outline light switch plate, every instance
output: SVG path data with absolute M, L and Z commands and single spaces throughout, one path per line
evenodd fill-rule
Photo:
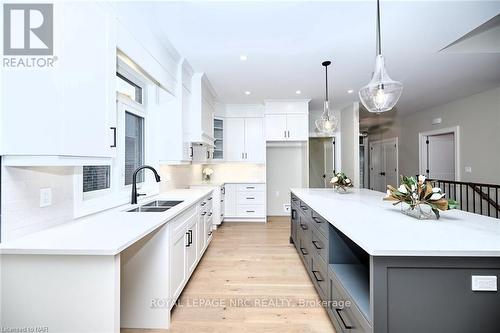
M 497 276 L 472 275 L 472 291 L 498 291 L 497 284 Z
M 40 202 L 39 206 L 42 207 L 46 207 L 51 205 L 52 203 L 52 193 L 51 188 L 41 188 L 40 191 Z

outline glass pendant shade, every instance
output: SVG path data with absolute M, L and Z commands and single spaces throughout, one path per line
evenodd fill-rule
M 324 105 L 324 110 L 321 117 L 315 121 L 315 124 L 317 129 L 321 134 L 326 135 L 332 135 L 335 130 L 336 130 L 338 125 L 338 121 L 336 117 L 330 114 L 329 107 L 329 102 L 325 100 Z
M 338 123 L 338 119 L 334 115 L 330 114 L 329 106 L 328 91 L 328 72 L 327 68 L 331 63 L 331 61 L 324 61 L 321 65 L 325 67 L 325 94 L 324 109 L 322 114 L 320 118 L 315 121 L 316 128 L 319 133 L 326 136 L 331 136 L 337 128 Z
M 380 113 L 388 111 L 392 109 L 398 101 L 401 95 L 403 87 L 402 83 L 391 79 L 386 70 L 383 56 L 380 54 L 376 57 L 375 68 L 371 81 L 367 85 L 360 89 L 359 94 L 360 99 L 365 108 L 370 112 Z

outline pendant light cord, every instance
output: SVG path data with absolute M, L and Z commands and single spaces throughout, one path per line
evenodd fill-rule
M 326 65 L 325 68 L 325 78 L 326 82 L 325 87 L 325 98 L 328 103 L 329 98 L 328 93 L 328 69 L 327 71 L 328 65 Z
M 380 20 L 380 2 L 381 1 L 377 0 L 377 55 L 381 55 L 381 37 Z

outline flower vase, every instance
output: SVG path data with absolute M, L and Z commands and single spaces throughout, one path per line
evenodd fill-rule
M 342 187 L 338 186 L 334 188 L 335 191 L 340 194 L 345 194 L 349 192 L 349 188 L 347 187 Z
M 430 206 L 426 205 L 417 205 L 413 207 L 407 204 L 403 203 L 401 205 L 401 212 L 404 214 L 420 220 L 429 220 L 434 218 L 435 216 Z

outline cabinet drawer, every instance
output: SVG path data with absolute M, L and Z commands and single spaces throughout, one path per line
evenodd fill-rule
M 311 249 L 316 253 L 326 262 L 328 262 L 328 242 L 326 237 L 322 234 L 314 227 L 313 226 L 312 231 Z M 311 222 L 311 224 L 315 224 L 315 222 Z
M 317 289 L 321 299 L 326 301 L 328 294 L 328 271 L 326 262 L 316 253 L 313 251 L 311 255 L 311 276 L 314 284 Z
M 238 205 L 237 208 L 237 216 L 240 217 L 250 217 L 260 218 L 265 217 L 265 212 L 264 205 Z
M 320 215 L 313 211 L 311 211 L 311 216 L 313 223 L 317 228 L 324 236 L 328 236 L 329 222 L 320 216 Z
M 240 205 L 249 205 L 264 204 L 265 200 L 265 192 L 247 191 L 249 192 L 238 192 L 237 197 L 237 204 Z
M 368 333 L 372 331 L 371 326 L 364 316 L 362 314 L 336 277 L 334 273 L 330 270 L 328 273 L 329 287 L 329 298 L 331 301 L 331 305 L 328 309 L 330 316 L 334 318 L 336 323 L 341 328 L 341 332 L 364 333 Z M 345 306 L 347 300 L 351 303 L 349 307 Z
M 240 192 L 249 192 L 251 191 L 264 192 L 266 191 L 265 184 L 237 184 L 237 191 Z

